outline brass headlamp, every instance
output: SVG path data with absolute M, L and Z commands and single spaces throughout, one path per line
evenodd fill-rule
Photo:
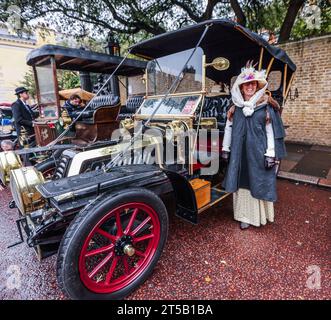
M 40 172 L 34 167 L 22 167 L 22 168 L 11 170 L 10 175 L 10 186 L 12 195 L 16 205 L 22 214 L 26 214 L 36 210 L 44 207 L 45 201 L 41 194 L 35 189 L 38 184 L 44 183 L 44 178 L 41 172 Z
M 10 174 L 10 170 L 16 169 L 22 167 L 22 163 L 20 157 L 13 151 L 5 151 L 0 153 L 0 180 L 1 180 L 3 184 L 7 184 L 9 181 Z

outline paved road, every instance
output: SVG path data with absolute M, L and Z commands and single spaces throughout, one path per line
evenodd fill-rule
M 330 234 L 331 192 L 310 185 L 306 185 L 280 180 L 278 184 L 279 200 L 276 206 L 276 222 L 261 228 L 251 228 L 244 231 L 240 230 L 237 222 L 233 221 L 231 197 L 216 208 L 202 214 L 200 224 L 195 226 L 185 222 L 176 217 L 171 217 L 169 237 L 165 250 L 152 276 L 136 291 L 127 299 L 331 299 Z M 7 191 L 0 193 L 0 247 L 1 251 L 0 262 L 0 299 L 65 299 L 57 286 L 55 274 L 56 256 L 49 258 L 39 263 L 36 258 L 33 251 L 24 244 L 6 250 L 7 245 L 17 241 L 17 233 L 14 222 L 16 215 L 15 210 L 8 209 L 6 205 L 10 197 Z M 21 274 L 20 283 L 22 289 L 10 289 L 12 276 L 18 270 Z

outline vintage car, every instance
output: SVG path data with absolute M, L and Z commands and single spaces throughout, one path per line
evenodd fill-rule
M 33 68 L 37 91 L 37 98 L 39 109 L 39 116 L 34 123 L 37 145 L 44 146 L 52 142 L 63 131 L 62 127 L 68 125 L 71 119 L 61 111 L 61 94 L 58 90 L 58 78 L 57 74 L 63 70 L 79 71 L 82 89 L 92 91 L 91 74 L 95 73 L 102 74 L 110 74 L 117 68 L 117 74 L 108 85 L 103 88 L 99 95 L 87 108 L 81 115 L 75 126 L 76 133 L 75 138 L 78 144 L 90 143 L 110 138 L 112 128 L 118 128 L 117 117 L 128 95 L 127 88 L 125 88 L 126 92 L 122 92 L 122 98 L 120 95 L 120 87 L 118 77 L 123 77 L 122 81 L 129 82 L 128 78 L 142 75 L 145 69 L 146 65 L 144 61 L 132 59 L 127 59 L 118 66 L 123 59 L 119 56 L 112 55 L 94 52 L 82 49 L 67 48 L 55 45 L 46 45 L 42 47 L 31 51 L 27 57 L 27 64 Z M 88 102 L 93 95 L 87 95 Z M 62 96 L 66 96 L 62 91 Z
M 54 45 L 45 45 L 30 52 L 27 57 L 27 64 L 32 67 L 36 84 L 37 102 L 39 117 L 34 122 L 34 128 L 37 147 L 29 148 L 29 138 L 23 133 L 19 138 L 24 149 L 6 153 L 0 152 L 0 179 L 4 185 L 9 183 L 9 173 L 11 169 L 22 167 L 25 155 L 29 155 L 31 163 L 48 178 L 54 175 L 54 170 L 59 156 L 64 149 L 69 149 L 76 154 L 112 144 L 110 138 L 113 130 L 119 127 L 120 119 L 135 112 L 142 102 L 144 93 L 144 84 L 140 80 L 144 74 L 146 62 L 141 60 L 127 59 L 122 63 L 122 57 L 80 49 L 70 48 Z M 79 115 L 75 124 L 62 107 L 64 102 L 60 99 L 68 99 L 70 92 L 80 94 L 86 106 Z M 80 72 L 81 84 L 82 88 L 78 90 L 67 90 L 59 91 L 58 78 L 62 70 Z M 91 75 L 105 78 L 109 74 L 113 73 L 117 69 L 116 75 L 91 102 L 89 98 L 95 96 L 89 92 L 92 88 Z M 68 129 L 70 124 L 73 130 Z M 5 138 L 11 136 L 7 134 Z
M 4 118 L 11 119 L 12 117 L 11 103 L 9 102 L 0 102 L 0 112 L 2 117 Z
M 10 170 L 10 187 L 19 215 L 17 223 L 23 240 L 21 228 L 25 231 L 27 244 L 35 249 L 40 259 L 57 253 L 57 274 L 58 284 L 65 294 L 74 299 L 120 299 L 126 296 L 148 278 L 160 257 L 167 239 L 169 215 L 174 214 L 191 223 L 198 223 L 200 214 L 220 202 L 229 195 L 221 187 L 223 165 L 219 161 L 220 147 L 227 113 L 231 100 L 228 89 L 234 76 L 240 73 L 240 69 L 249 60 L 257 60 L 259 69 L 266 69 L 270 77 L 275 74 L 273 82 L 279 81 L 269 92 L 284 106 L 296 67 L 283 50 L 268 44 L 263 38 L 233 22 L 222 20 L 210 20 L 175 31 L 163 34 L 130 47 L 131 53 L 149 60 L 146 70 L 146 91 L 143 103 L 133 117 L 122 121 L 120 132 L 129 133 L 112 145 L 80 153 L 70 149 L 65 150 L 62 154 L 56 170 L 58 174 L 53 180 L 45 181 L 41 173 L 32 166 Z M 173 148 L 173 157 L 164 156 L 166 148 Z M 212 163 L 216 164 L 216 170 L 210 170 Z M 205 132 L 206 139 L 201 138 L 200 132 Z

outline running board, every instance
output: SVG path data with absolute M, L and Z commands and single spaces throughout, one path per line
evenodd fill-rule
M 223 190 L 219 189 L 216 187 L 212 187 L 211 190 L 211 202 L 206 205 L 202 207 L 198 210 L 198 214 L 199 214 L 205 211 L 218 203 L 225 198 L 231 194 L 232 193 L 228 193 Z

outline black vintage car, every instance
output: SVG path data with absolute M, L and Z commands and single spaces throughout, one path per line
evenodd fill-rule
M 235 23 L 223 20 L 211 20 L 172 32 L 166 33 L 130 47 L 131 53 L 149 60 L 145 74 L 146 91 L 143 103 L 133 117 L 121 122 L 121 131 L 129 134 L 109 146 L 81 153 L 68 149 L 63 152 L 56 170 L 59 174 L 50 181 L 44 181 L 40 172 L 33 167 L 20 168 L 11 171 L 10 185 L 15 204 L 20 214 L 18 225 L 26 231 L 28 245 L 36 249 L 39 259 L 57 253 L 57 275 L 59 286 L 72 299 L 121 299 L 141 284 L 152 272 L 162 253 L 168 234 L 168 218 L 170 214 L 175 214 L 191 223 L 198 223 L 199 215 L 229 195 L 219 186 L 222 179 L 222 167 L 218 162 L 226 114 L 231 102 L 228 89 L 234 76 L 240 73 L 240 68 L 249 60 L 257 60 L 259 69 L 266 69 L 275 86 L 268 90 L 283 106 L 286 99 L 296 67 L 283 50 L 268 44 L 263 38 Z M 173 148 L 173 157 L 168 158 L 164 151 L 168 148 Z M 206 134 L 206 140 L 200 137 L 203 130 Z

